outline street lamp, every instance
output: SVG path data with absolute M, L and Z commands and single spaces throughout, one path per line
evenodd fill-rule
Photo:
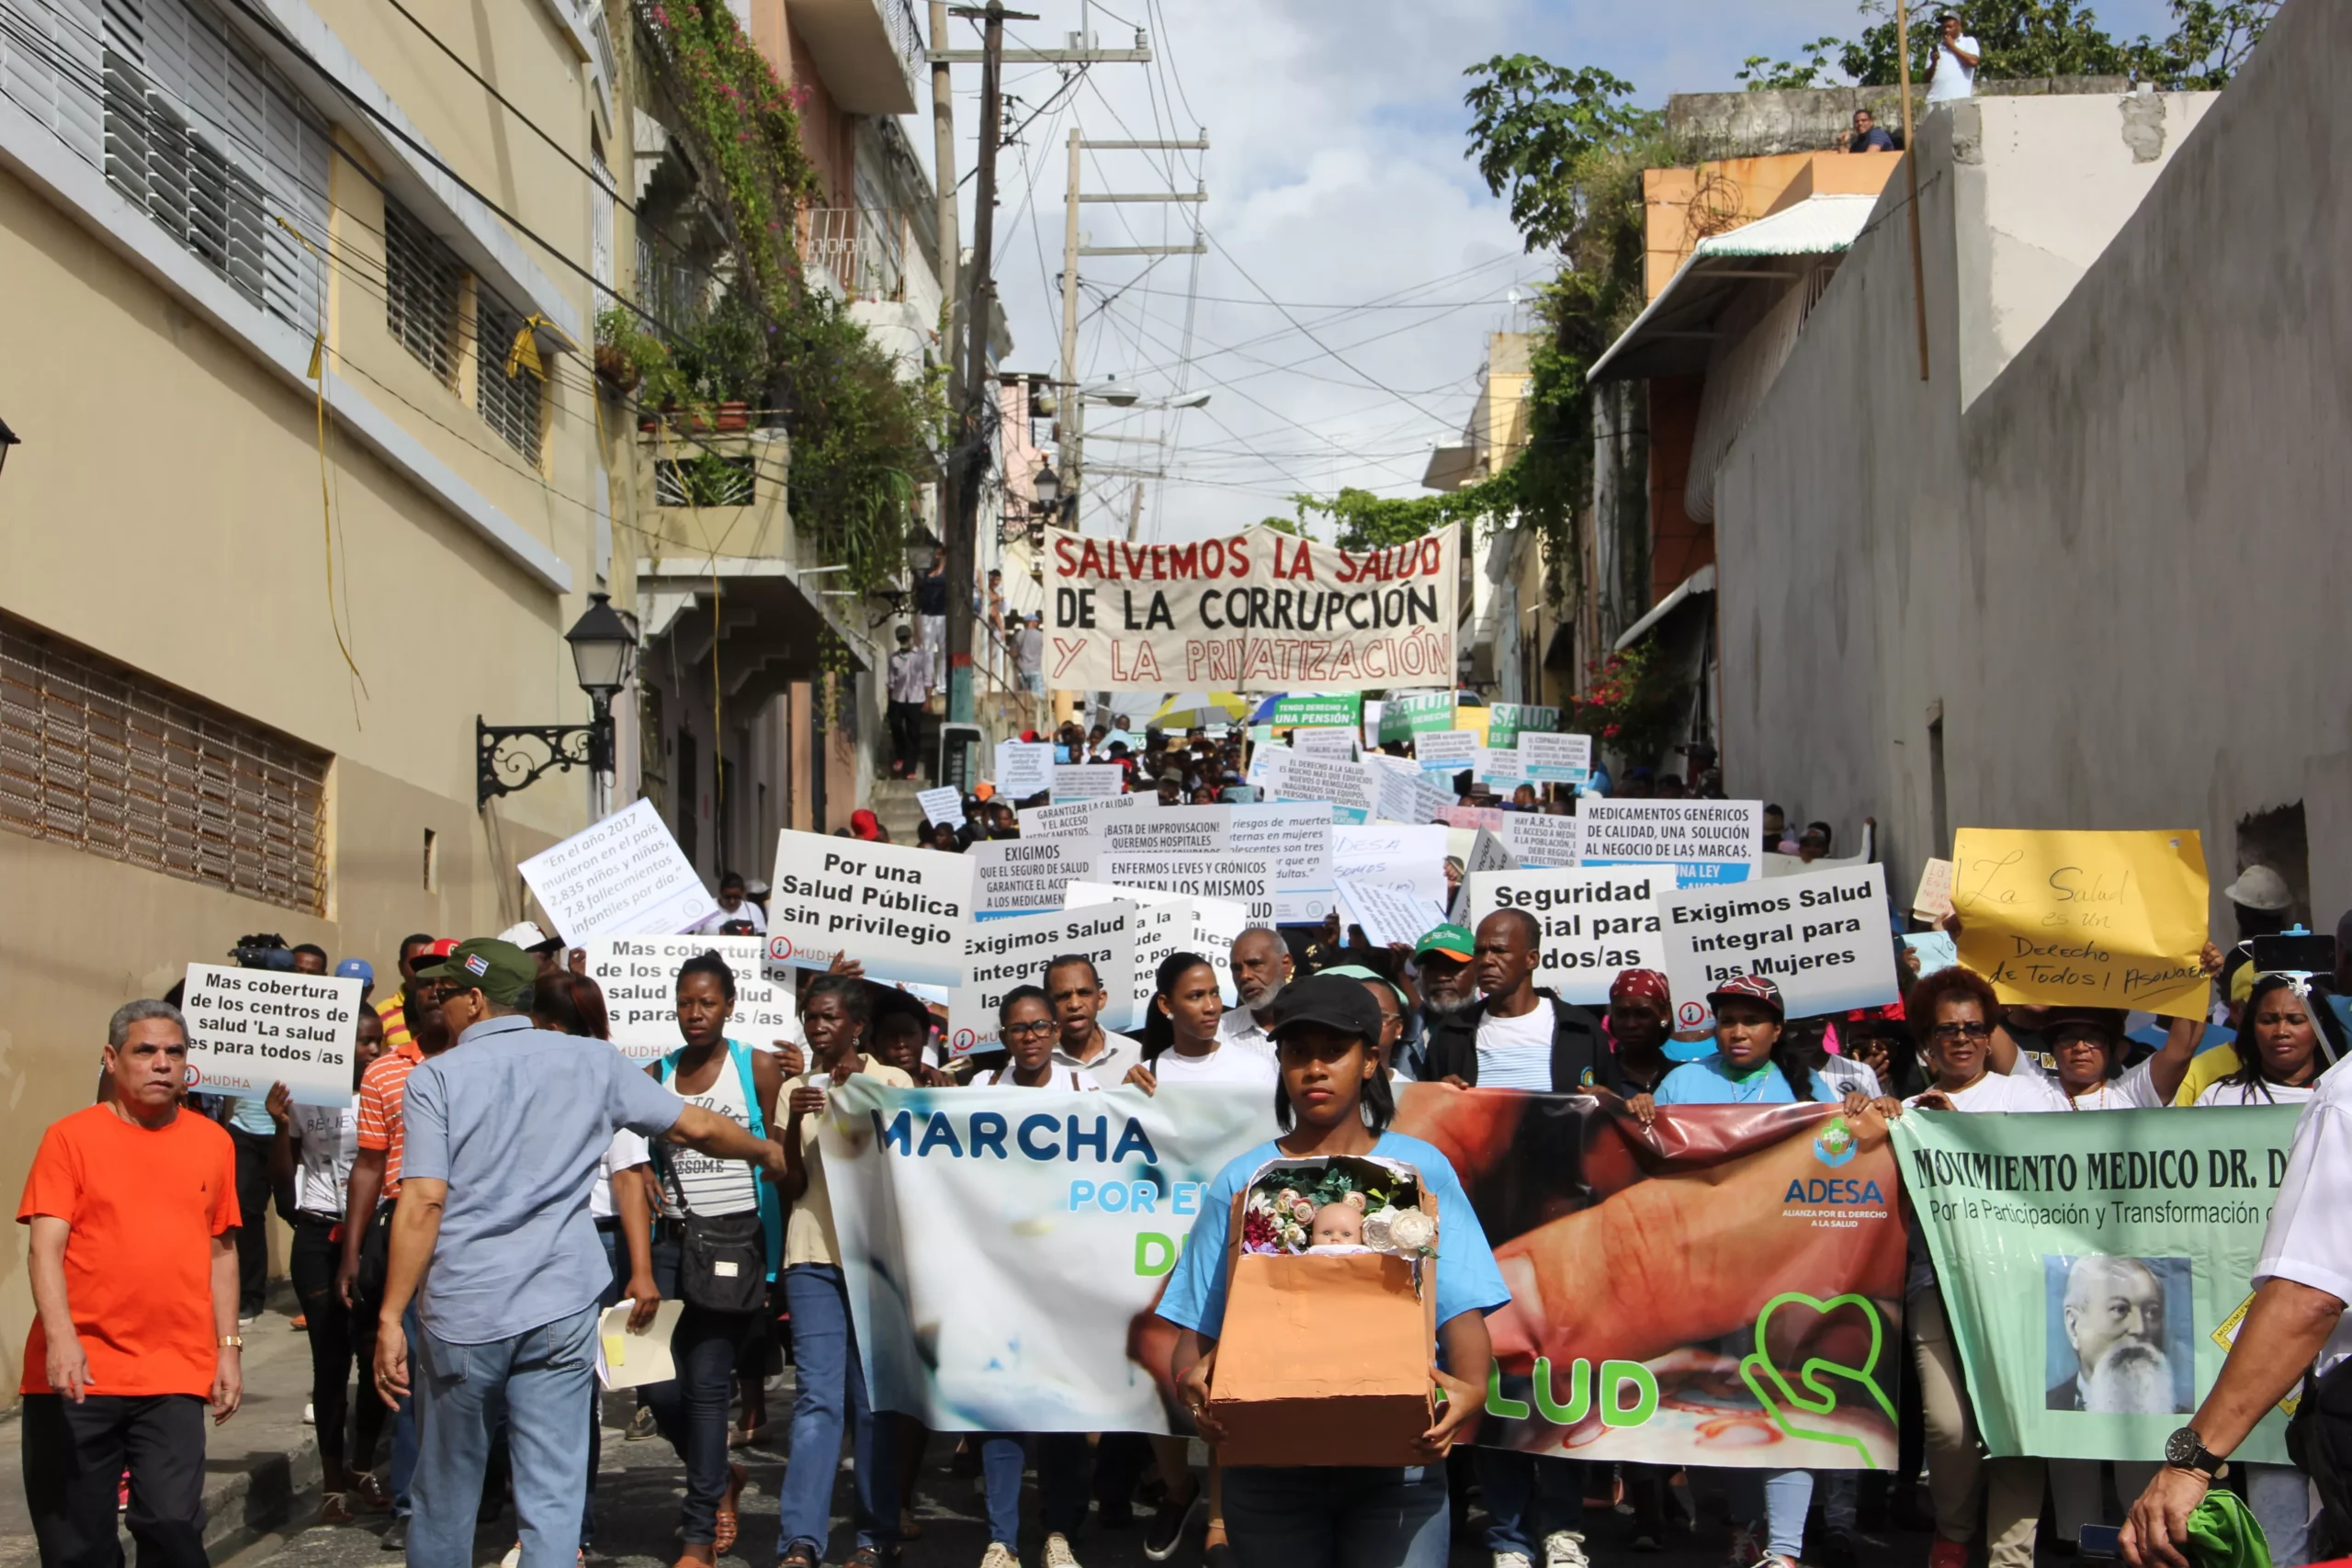
M 6 461 L 10 448 L 17 445 L 21 444 L 20 439 L 6 424 L 4 421 L 0 421 L 0 469 L 5 469 Z
M 906 553 L 910 566 L 916 576 L 927 576 L 938 561 L 942 542 L 925 527 L 918 524 L 907 537 Z
M 612 700 L 628 685 L 639 639 L 633 619 L 610 605 L 608 594 L 595 592 L 586 611 L 565 635 L 574 660 L 576 680 L 592 703 L 592 720 L 586 725 L 491 726 L 477 716 L 477 808 L 498 797 L 526 788 L 550 769 L 586 768 L 589 772 L 591 818 L 599 819 L 605 813 L 605 793 L 616 762 Z M 534 750 L 513 742 L 535 742 L 546 754 L 535 758 Z
M 1050 513 L 1057 509 L 1060 497 L 1061 488 L 1059 477 L 1050 464 L 1041 463 L 1033 479 L 1033 491 L 1037 510 Z

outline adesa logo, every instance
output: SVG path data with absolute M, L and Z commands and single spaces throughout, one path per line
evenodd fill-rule
M 1883 1206 L 1885 1200 L 1876 1180 L 1832 1179 L 1791 1179 L 1783 1199 L 1784 1203 L 1801 1203 L 1817 1206 Z
M 1829 1121 L 1814 1141 L 1814 1151 L 1816 1158 L 1824 1165 L 1831 1168 L 1838 1168 L 1851 1161 L 1858 1152 L 1855 1136 L 1841 1116 Z

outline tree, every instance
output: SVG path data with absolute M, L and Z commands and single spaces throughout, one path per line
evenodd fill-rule
M 1735 76 L 1747 85 L 1747 91 L 1807 89 L 1838 85 L 1831 78 L 1836 69 L 1830 62 L 1830 52 L 1841 49 L 1841 40 L 1834 36 L 1825 36 L 1800 47 L 1798 52 L 1804 57 L 1803 64 L 1788 61 L 1771 62 L 1766 55 L 1750 55 Z
M 2151 45 L 2144 38 L 2139 43 L 2141 76 L 2164 87 L 2192 90 L 2217 90 L 2224 86 L 2246 61 L 2278 11 L 2279 0 L 2170 0 L 2176 28 L 2161 44 Z
M 1583 217 L 1575 175 L 1592 155 L 1657 122 L 1659 115 L 1627 106 L 1633 85 L 1598 67 L 1562 68 L 1532 55 L 1496 56 L 1464 73 L 1482 78 L 1464 98 L 1475 118 L 1468 133 L 1478 169 L 1494 196 L 1510 195 L 1511 214 L 1529 251 L 1563 246 Z
M 2175 29 L 2163 39 L 2119 40 L 2098 25 L 2095 12 L 2073 0 L 1973 0 L 1967 10 L 1967 30 L 1984 49 L 1978 77 L 1985 81 L 2074 75 L 2128 75 L 2166 89 L 2219 89 L 2241 68 L 2277 11 L 2279 0 L 2168 0 Z M 1893 0 L 1862 0 L 1863 15 L 1877 18 L 1839 51 L 1839 63 L 1858 85 L 1882 86 L 1897 82 Z M 1915 81 L 1924 77 L 1938 35 L 1933 6 L 1914 7 L 1910 41 Z M 1803 72 L 1783 62 L 1771 72 Z

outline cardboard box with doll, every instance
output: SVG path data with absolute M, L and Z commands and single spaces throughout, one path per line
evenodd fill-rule
M 1268 1161 L 1233 1201 L 1226 1306 L 1210 1391 L 1210 1412 L 1228 1434 L 1217 1450 L 1225 1465 L 1412 1466 L 1427 1460 L 1413 1445 L 1435 1423 L 1430 1369 L 1434 1356 L 1437 1202 L 1409 1164 L 1369 1157 L 1324 1156 Z

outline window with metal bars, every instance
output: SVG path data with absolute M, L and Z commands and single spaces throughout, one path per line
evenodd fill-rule
M 540 377 L 518 366 L 511 378 L 507 372 L 510 351 L 525 325 L 525 318 L 500 300 L 484 286 L 478 285 L 476 298 L 476 402 L 481 416 L 516 451 L 536 464 L 540 458 L 541 385 Z
M 66 101 L 86 92 L 96 98 L 103 132 L 96 150 L 108 183 L 252 303 L 306 333 L 319 330 L 326 220 L 326 123 L 263 56 L 199 0 L 107 0 L 96 15 L 76 3 L 53 12 L 45 101 L 55 99 L 61 135 L 69 127 Z M 94 77 L 85 77 L 69 62 L 77 56 L 97 65 Z
M 0 612 L 0 827 L 314 915 L 326 912 L 329 875 L 325 791 L 329 755 Z
M 388 196 L 385 200 L 387 264 L 387 329 L 442 381 L 455 389 L 461 264 L 451 249 L 411 213 Z

